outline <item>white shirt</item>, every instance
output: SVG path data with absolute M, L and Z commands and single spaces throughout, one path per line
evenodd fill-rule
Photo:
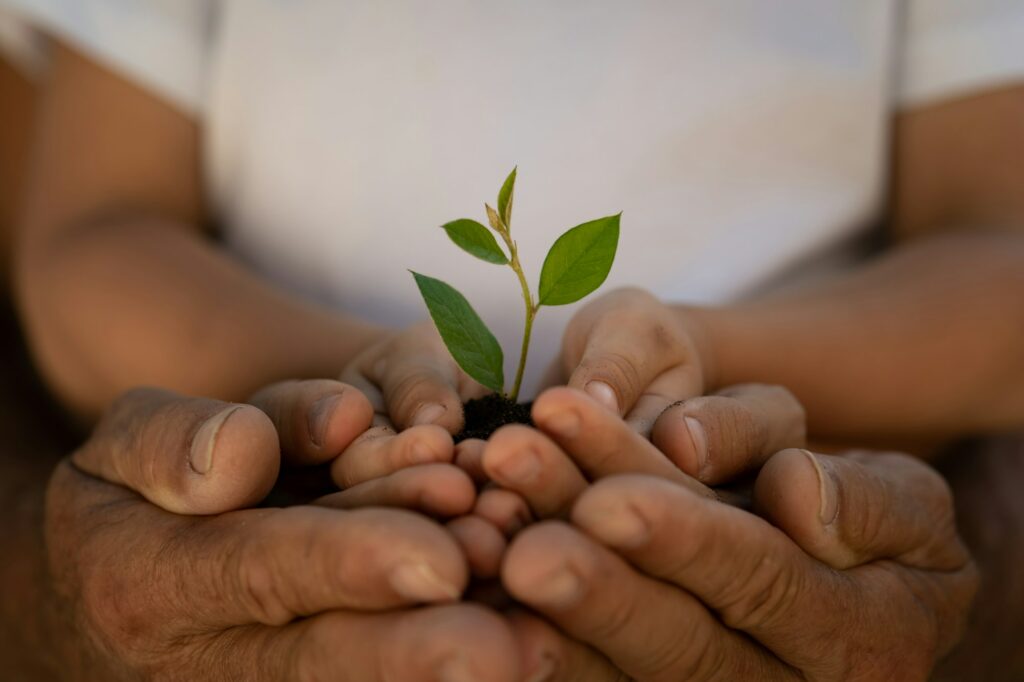
M 461 216 L 484 221 L 483 201 L 492 203 L 506 172 L 519 165 L 513 229 L 534 287 L 546 250 L 561 232 L 585 220 L 623 211 L 619 255 L 606 286 L 640 285 L 669 300 L 713 302 L 736 296 L 860 234 L 877 218 L 886 181 L 888 121 L 895 110 L 1010 82 L 1024 77 L 1024 0 L 636 0 L 430 0 L 2 0 L 205 122 L 209 190 L 234 251 L 261 272 L 294 291 L 377 321 L 403 325 L 426 315 L 408 268 L 444 279 L 463 291 L 504 344 L 510 365 L 515 359 L 523 317 L 518 286 L 511 270 L 476 261 L 448 242 L 438 225 Z M 568 310 L 544 309 L 539 319 L 531 375 L 553 356 Z

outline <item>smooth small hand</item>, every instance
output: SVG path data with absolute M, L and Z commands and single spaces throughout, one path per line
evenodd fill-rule
M 611 291 L 583 307 L 568 324 L 563 337 L 561 354 L 551 379 L 586 392 L 611 411 L 626 419 L 636 431 L 647 435 L 662 411 L 676 401 L 698 396 L 705 392 L 709 359 L 699 328 L 645 290 L 629 288 Z

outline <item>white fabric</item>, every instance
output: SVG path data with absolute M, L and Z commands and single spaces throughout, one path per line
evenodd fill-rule
M 206 73 L 209 65 L 208 53 L 213 40 L 212 27 L 217 0 L 0 0 L 0 9 L 6 9 L 69 42 L 101 63 L 142 84 L 189 113 L 198 113 L 200 103 L 204 97 Z
M 457 217 L 482 217 L 510 167 L 520 165 L 513 229 L 534 282 L 546 250 L 560 232 L 589 218 L 624 211 L 618 259 L 607 286 L 641 285 L 670 300 L 720 301 L 750 290 L 812 256 L 856 236 L 877 213 L 885 180 L 887 120 L 895 107 L 957 94 L 1023 75 L 1021 31 L 1024 0 L 781 0 L 635 0 L 519 0 L 499 3 L 486 0 L 219 0 L 31 0 L 39 16 L 183 106 L 203 111 L 210 187 L 232 248 L 255 267 L 293 290 L 381 322 L 403 324 L 426 315 L 407 268 L 444 278 L 463 291 L 501 339 L 513 363 L 523 317 L 512 272 L 474 260 L 449 243 L 437 226 Z M 553 356 L 568 309 L 544 309 L 539 317 L 532 376 Z
M 907 40 L 904 47 L 899 101 L 903 107 L 916 106 L 986 88 L 993 88 L 1019 81 L 1024 73 L 1024 0 L 917 0 L 908 4 L 905 19 Z

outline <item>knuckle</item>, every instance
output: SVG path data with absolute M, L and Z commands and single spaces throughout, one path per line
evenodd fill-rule
M 695 627 L 690 627 L 691 635 L 687 640 L 676 640 L 673 647 L 676 659 L 671 662 L 672 667 L 665 667 L 665 675 L 659 675 L 658 678 L 685 680 L 695 682 L 708 682 L 726 680 L 727 663 L 724 647 L 716 646 L 712 637 L 707 629 L 701 630 Z M 684 647 L 678 646 L 678 641 L 689 641 L 689 646 Z M 672 673 L 670 678 L 666 673 Z
M 610 601 L 602 611 L 600 618 L 595 620 L 593 635 L 597 641 L 613 641 L 620 638 L 632 628 L 638 615 L 636 601 L 621 591 L 616 591 Z M 592 586 L 597 582 L 591 575 L 589 579 L 584 578 L 583 582 Z
M 802 588 L 799 571 L 787 568 L 777 558 L 765 555 L 756 562 L 748 566 L 746 571 L 739 571 L 730 586 L 730 594 L 719 595 L 724 606 L 721 611 L 723 620 L 730 628 L 746 631 L 780 622 L 796 599 Z
M 238 561 L 234 581 L 237 587 L 237 594 L 257 622 L 269 625 L 283 625 L 292 619 L 294 615 L 285 607 L 272 573 L 264 561 L 254 560 Z
M 709 636 L 694 625 L 695 620 L 688 620 L 684 631 L 675 630 L 668 636 L 661 636 L 645 653 L 644 667 L 646 672 L 645 677 L 653 679 L 679 679 L 697 682 L 718 679 L 718 672 L 723 669 L 725 663 L 721 647 L 713 646 Z M 680 646 L 680 642 L 687 642 L 688 646 Z
M 228 589 L 256 621 L 264 624 L 278 626 L 287 623 L 297 615 L 287 607 L 275 569 L 275 543 L 269 539 L 278 535 L 271 529 L 276 521 L 269 521 L 263 525 L 270 532 L 261 535 L 249 534 L 239 543 L 227 551 L 227 560 L 223 563 L 225 574 L 224 581 Z M 305 534 L 304 530 L 296 523 L 289 529 L 292 534 Z
M 412 370 L 395 380 L 390 388 L 388 401 L 390 410 L 393 415 L 397 412 L 409 412 L 408 416 L 412 417 L 412 411 L 429 398 L 434 391 L 435 378 L 430 374 L 421 370 Z
M 592 364 L 591 373 L 594 378 L 600 377 L 604 379 L 620 393 L 620 397 L 624 393 L 628 396 L 639 396 L 644 387 L 643 382 L 647 362 L 645 358 L 633 358 L 616 351 L 604 352 L 598 361 Z
M 409 372 L 400 377 L 391 384 L 390 389 L 391 400 L 395 403 L 404 406 L 405 403 L 413 398 L 420 390 L 423 383 L 423 378 L 419 373 Z

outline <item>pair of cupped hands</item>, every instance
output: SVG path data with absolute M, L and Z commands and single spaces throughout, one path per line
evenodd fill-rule
M 613 292 L 582 309 L 567 329 L 561 361 L 569 385 L 545 390 L 532 406 L 535 428 L 510 424 L 485 441 L 452 442 L 451 433 L 461 427 L 461 402 L 481 390 L 459 371 L 430 325 L 384 338 L 355 360 L 339 381 L 321 380 L 276 383 L 238 405 L 141 388 L 124 396 L 108 412 L 89 441 L 57 469 L 48 492 L 47 544 L 58 589 L 81 634 L 77 671 L 100 670 L 111 678 L 493 682 L 528 680 L 921 680 L 960 636 L 976 580 L 970 557 L 956 534 L 950 492 L 938 474 L 910 457 L 892 453 L 817 454 L 805 450 L 804 412 L 783 388 L 744 384 L 707 395 L 699 330 L 643 291 Z M 272 488 L 280 469 L 327 463 L 340 491 L 296 507 L 253 508 Z M 472 583 L 497 585 L 513 599 L 499 608 L 463 598 Z M 747 506 L 719 487 L 744 476 L 756 480 Z

